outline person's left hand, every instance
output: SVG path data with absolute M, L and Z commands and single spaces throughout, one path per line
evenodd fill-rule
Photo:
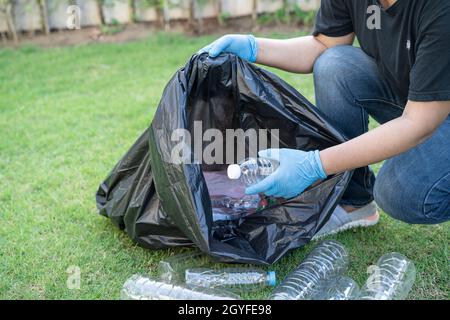
M 269 196 L 288 198 L 292 198 L 298 195 L 311 185 L 320 179 L 325 179 L 327 176 L 323 169 L 319 153 L 319 151 L 313 151 L 307 152 L 291 149 L 269 149 L 258 152 L 259 157 L 276 160 L 280 163 L 279 167 L 270 175 L 258 183 L 246 189 L 246 194 L 252 194 L 263 193 Z
M 213 58 L 217 57 L 220 53 L 225 52 L 234 54 L 239 57 L 252 63 L 256 62 L 258 53 L 258 44 L 256 38 L 252 35 L 245 35 L 229 34 L 220 38 L 209 45 L 200 50 L 198 53 L 199 54 L 206 52 Z

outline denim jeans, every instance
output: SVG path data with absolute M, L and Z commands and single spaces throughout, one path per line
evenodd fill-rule
M 362 207 L 375 199 L 379 207 L 394 218 L 412 224 L 434 224 L 450 220 L 450 116 L 428 140 L 408 151 L 386 161 L 375 179 L 374 173 L 368 167 L 356 169 L 342 200 L 340 204 Z M 339 46 L 327 50 L 317 59 L 314 68 L 316 103 L 321 112 L 349 139 L 356 137 L 368 131 L 369 115 L 381 124 L 401 116 L 406 102 L 398 96 L 381 76 L 373 59 L 366 55 L 361 49 L 350 46 Z

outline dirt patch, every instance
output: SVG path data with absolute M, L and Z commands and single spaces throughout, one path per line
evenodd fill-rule
M 41 34 L 39 33 L 35 35 L 25 34 L 21 35 L 19 45 L 35 45 L 41 47 L 51 47 L 68 46 L 93 43 L 108 43 L 123 42 L 137 40 L 144 38 L 155 32 L 157 28 L 150 25 L 134 24 L 131 25 L 123 26 L 123 30 L 114 34 L 107 34 L 103 33 L 100 27 L 87 27 L 80 30 L 62 30 L 53 32 L 48 35 Z M 9 41 L 1 44 L 1 47 L 14 47 L 13 43 Z
M 34 34 L 26 33 L 21 34 L 19 46 L 24 45 L 35 45 L 41 47 L 55 47 L 76 45 L 94 43 L 120 43 L 142 39 L 146 38 L 158 32 L 164 31 L 179 33 L 183 33 L 189 36 L 194 36 L 206 34 L 218 34 L 258 32 L 264 34 L 269 34 L 275 32 L 286 33 L 290 33 L 302 30 L 308 31 L 311 29 L 302 26 L 288 25 L 281 25 L 275 24 L 255 27 L 251 18 L 237 18 L 229 21 L 226 26 L 219 26 L 217 19 L 205 19 L 201 26 L 197 26 L 196 31 L 189 27 L 186 21 L 171 21 L 170 29 L 166 30 L 155 23 L 147 23 L 131 24 L 114 27 L 86 27 L 80 30 L 63 30 L 55 31 L 47 35 L 38 32 Z M 14 43 L 3 40 L 0 44 L 0 48 L 9 47 L 15 47 Z

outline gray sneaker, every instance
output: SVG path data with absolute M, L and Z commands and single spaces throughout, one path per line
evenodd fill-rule
M 367 205 L 356 210 L 348 214 L 341 206 L 337 206 L 330 218 L 325 224 L 314 236 L 311 240 L 317 240 L 326 236 L 350 229 L 360 227 L 368 227 L 377 224 L 379 220 L 379 216 L 378 209 L 374 201 Z

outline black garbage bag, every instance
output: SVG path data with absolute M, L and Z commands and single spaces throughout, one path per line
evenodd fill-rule
M 194 245 L 204 252 L 224 262 L 268 264 L 274 263 L 290 250 L 304 246 L 328 219 L 343 194 L 351 176 L 351 172 L 334 175 L 309 189 L 296 198 L 284 201 L 243 219 L 227 222 L 213 222 L 211 203 L 203 171 L 222 170 L 226 165 L 216 164 L 176 163 L 169 161 L 174 145 L 172 134 L 177 129 L 193 130 L 195 121 L 202 121 L 202 131 L 214 127 L 222 132 L 228 129 L 279 129 L 279 148 L 293 148 L 307 151 L 326 148 L 344 142 L 344 136 L 330 125 L 323 115 L 297 91 L 277 76 L 233 55 L 223 54 L 214 60 L 203 54 L 193 56 L 187 64 L 175 74 L 166 87 L 151 125 L 119 162 L 98 189 L 96 199 L 100 214 L 108 217 L 120 228 L 125 230 L 131 239 L 141 246 L 153 249 L 169 247 Z

